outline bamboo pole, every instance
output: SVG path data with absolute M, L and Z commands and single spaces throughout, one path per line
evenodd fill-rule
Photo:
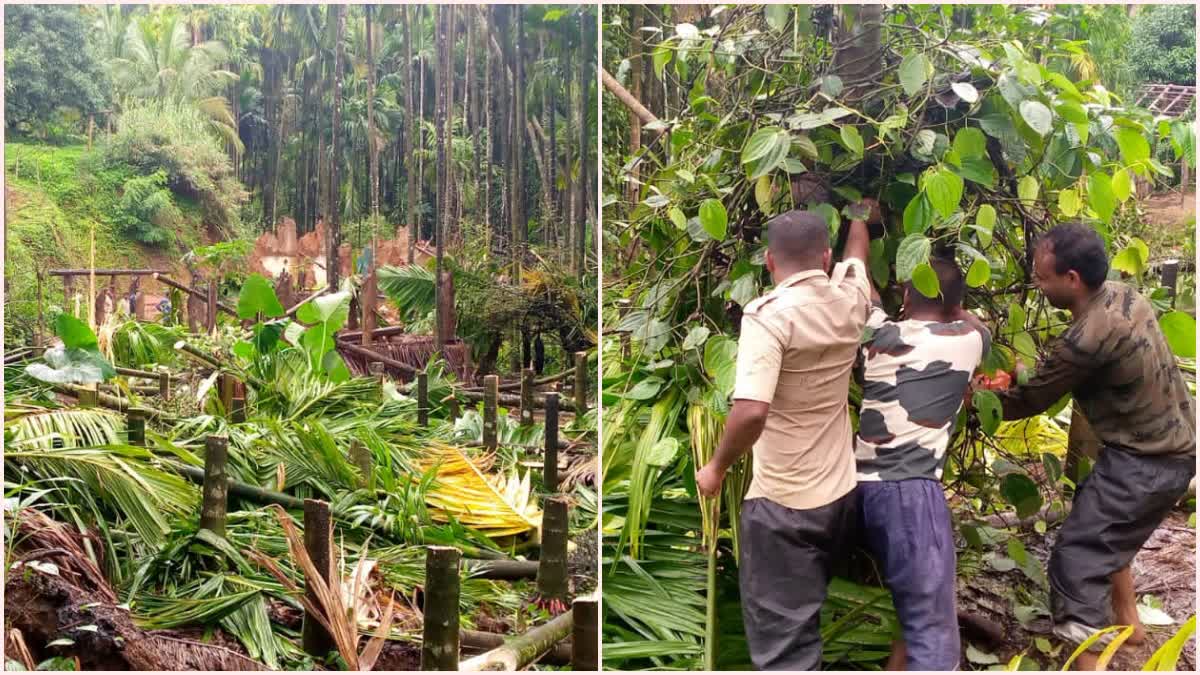
M 490 650 L 503 646 L 508 636 L 496 633 L 468 630 L 461 630 L 460 635 L 460 643 L 464 652 L 470 650 Z M 539 660 L 539 664 L 561 666 L 569 666 L 572 661 L 572 646 L 570 642 L 561 642 L 556 645 Z
M 568 499 L 562 495 L 555 495 L 545 501 L 542 522 L 542 538 L 537 577 L 538 594 L 542 599 L 566 601 L 569 591 L 567 568 L 568 513 Z
M 573 613 L 566 612 L 548 622 L 534 628 L 523 635 L 507 640 L 504 645 L 479 656 L 460 662 L 458 671 L 502 670 L 514 671 L 525 667 L 573 632 Z
M 599 671 L 599 610 L 597 598 L 591 597 L 575 599 L 572 606 L 573 625 L 572 636 L 572 668 L 577 671 Z
M 427 427 L 429 423 L 428 375 L 426 372 L 420 372 L 417 376 L 418 423 L 422 427 Z
M 314 566 L 326 583 L 330 582 L 333 572 L 332 541 L 332 526 L 330 506 L 328 502 L 306 498 L 303 503 L 304 517 L 304 543 L 306 551 Z M 314 618 L 306 614 L 303 619 L 302 632 L 302 644 L 305 652 L 315 657 L 323 657 L 334 648 L 334 641 L 322 625 Z M 314 603 L 319 603 L 318 597 L 310 584 L 306 583 L 306 596 Z
M 543 482 L 543 489 L 549 492 L 557 492 L 558 480 L 558 451 L 559 447 L 558 432 L 559 421 L 558 408 L 558 393 L 549 393 L 546 397 L 545 418 Z
M 485 383 L 484 402 L 483 435 L 483 443 L 488 450 L 496 450 L 498 443 L 498 426 L 497 422 L 498 402 L 498 375 L 489 375 L 484 378 Z
M 224 538 L 228 495 L 228 477 L 226 471 L 228 452 L 228 437 L 211 435 L 206 438 L 204 481 L 202 490 L 203 498 L 200 519 L 200 528 L 209 530 Z
M 524 367 L 521 373 L 521 381 L 520 398 L 521 402 L 520 417 L 521 426 L 529 426 L 533 424 L 534 418 L 533 406 L 534 372 L 532 368 Z
M 423 634 L 421 658 L 421 670 L 459 670 L 460 624 L 459 606 L 460 598 L 460 583 L 459 566 L 461 555 L 457 548 L 443 546 L 432 546 L 427 549 L 423 616 Z
M 160 372 L 158 376 L 159 396 L 164 399 L 168 399 L 170 396 L 170 374 L 167 372 Z

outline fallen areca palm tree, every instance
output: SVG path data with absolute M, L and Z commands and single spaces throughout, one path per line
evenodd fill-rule
M 554 645 L 570 635 L 573 627 L 573 613 L 566 612 L 520 636 L 507 640 L 503 645 L 483 654 L 460 662 L 458 671 L 515 671 L 526 667 L 539 657 L 552 649 Z

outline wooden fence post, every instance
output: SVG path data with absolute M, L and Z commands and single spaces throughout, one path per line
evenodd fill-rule
M 231 374 L 223 373 L 219 377 L 219 395 L 223 410 L 227 419 L 232 419 L 233 415 L 233 404 L 235 379 Z
M 498 445 L 498 395 L 499 377 L 495 375 L 487 375 L 484 379 L 484 408 L 483 431 L 483 444 L 489 450 L 495 450 Z
M 75 315 L 74 302 L 74 275 L 63 275 L 64 290 L 64 311 L 73 316 Z
M 548 392 L 545 398 L 545 419 L 543 488 L 548 493 L 557 493 L 558 479 L 558 452 L 559 396 L 557 392 Z
M 200 528 L 209 530 L 222 537 L 225 535 L 228 489 L 228 477 L 226 471 L 228 452 L 228 437 L 211 435 L 206 438 L 205 451 L 205 471 L 202 492 L 203 498 L 200 519 Z
M 577 671 L 599 671 L 599 626 L 598 601 L 593 597 L 575 599 L 572 608 L 573 619 L 572 636 L 572 668 Z
M 328 502 L 305 498 L 303 507 L 304 517 L 304 543 L 306 551 L 318 572 L 327 584 L 331 580 L 333 571 L 331 511 Z M 323 657 L 334 648 L 334 642 L 326 630 L 315 618 L 306 615 L 303 620 L 302 629 L 302 644 L 305 652 L 315 657 Z M 306 582 L 306 595 L 315 602 L 317 596 L 310 582 Z
M 99 406 L 99 395 L 98 384 L 89 386 L 85 385 L 82 389 L 78 390 L 78 395 L 77 400 L 79 408 L 94 408 Z
M 170 396 L 170 374 L 164 371 L 159 373 L 159 396 L 164 399 L 168 399 Z
M 128 439 L 129 444 L 135 446 L 145 446 L 145 434 L 146 412 L 143 408 L 131 407 L 127 411 L 126 420 Z
M 385 380 L 385 364 L 376 361 L 372 361 L 367 364 L 368 371 L 377 381 L 381 398 L 383 395 L 383 388 Z
M 554 495 L 545 501 L 542 524 L 543 530 L 537 580 L 538 594 L 544 599 L 555 599 L 565 601 L 569 592 L 567 571 L 568 499 L 562 495 Z
M 1177 289 L 1177 282 L 1180 263 L 1175 259 L 1171 259 L 1163 262 L 1161 268 L 1161 278 L 1163 285 L 1167 288 L 1171 302 L 1172 307 L 1174 307 Z
M 209 284 L 208 289 L 208 298 L 205 328 L 210 335 L 215 331 L 217 314 L 218 309 L 217 280 L 213 279 Z
M 520 397 L 521 405 L 520 418 L 522 426 L 528 426 L 533 424 L 534 419 L 534 372 L 532 368 L 526 367 L 521 371 L 521 380 Z
M 373 458 L 369 449 L 359 439 L 353 439 L 351 443 L 349 455 L 352 463 L 358 468 L 361 476 L 361 486 L 368 489 L 374 489 L 373 462 Z
M 446 670 L 457 671 L 459 666 L 460 618 L 459 613 L 460 591 L 460 578 L 459 567 L 461 555 L 458 549 L 452 547 L 432 546 L 427 548 L 424 602 L 423 611 L 424 616 L 421 658 L 421 670 Z
M 575 364 L 575 381 L 574 385 L 575 411 L 576 418 L 582 417 L 587 411 L 588 378 L 587 369 L 587 363 L 588 359 L 587 352 L 575 352 L 574 358 Z
M 361 344 L 366 347 L 371 345 L 376 324 L 375 313 L 378 293 L 376 272 L 372 269 L 366 277 L 360 292 L 362 299 L 360 303 L 362 316 L 360 323 L 362 331 Z M 378 251 L 372 251 L 373 256 L 378 255 Z
M 428 374 L 425 372 L 419 372 L 417 376 L 418 421 L 420 426 L 425 427 L 429 425 L 429 414 L 430 408 L 428 394 Z

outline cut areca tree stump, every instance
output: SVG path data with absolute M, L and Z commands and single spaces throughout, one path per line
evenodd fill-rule
M 221 436 L 208 436 L 205 445 L 205 463 L 200 520 L 200 528 L 209 530 L 222 537 L 225 535 L 225 531 L 228 491 L 228 478 L 226 472 L 228 452 L 228 438 Z
M 459 566 L 461 554 L 455 547 L 433 546 L 427 548 L 426 555 L 421 662 L 421 670 L 459 670 L 460 620 L 459 610 L 460 592 Z
M 572 646 L 572 667 L 578 671 L 599 670 L 600 655 L 599 650 L 599 606 L 597 598 L 593 595 L 588 597 L 575 599 L 572 606 L 573 625 Z
M 565 611 L 567 598 L 569 593 L 569 580 L 567 572 L 568 512 L 568 499 L 561 495 L 556 495 L 546 500 L 542 521 L 542 545 L 538 568 L 537 579 L 539 602 L 555 614 Z

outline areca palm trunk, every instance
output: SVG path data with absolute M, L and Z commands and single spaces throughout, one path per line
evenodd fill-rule
M 418 234 L 416 215 L 416 198 L 417 178 L 414 173 L 413 147 L 417 132 L 417 122 L 419 114 L 414 108 L 413 86 L 417 69 L 413 61 L 409 6 L 405 4 L 403 8 L 404 16 L 404 40 L 406 48 L 406 61 L 408 68 L 408 85 L 406 89 L 406 115 L 409 131 L 405 145 L 405 155 L 407 179 L 407 203 L 408 251 L 407 258 L 409 265 L 414 262 L 415 245 Z
M 334 5 L 336 15 L 334 81 L 334 104 L 332 124 L 331 207 L 329 226 L 327 230 L 327 254 L 326 258 L 327 284 L 331 290 L 337 291 L 340 280 L 339 251 L 341 237 L 340 224 L 340 147 L 342 103 L 342 67 L 345 59 L 344 50 L 345 12 L 344 6 Z
M 365 10 L 366 44 L 368 66 L 367 75 L 368 96 L 367 105 L 368 112 L 367 141 L 369 154 L 370 208 L 373 225 L 379 214 L 379 154 L 375 137 L 374 122 L 375 66 L 374 47 L 372 33 L 372 5 L 366 5 Z

